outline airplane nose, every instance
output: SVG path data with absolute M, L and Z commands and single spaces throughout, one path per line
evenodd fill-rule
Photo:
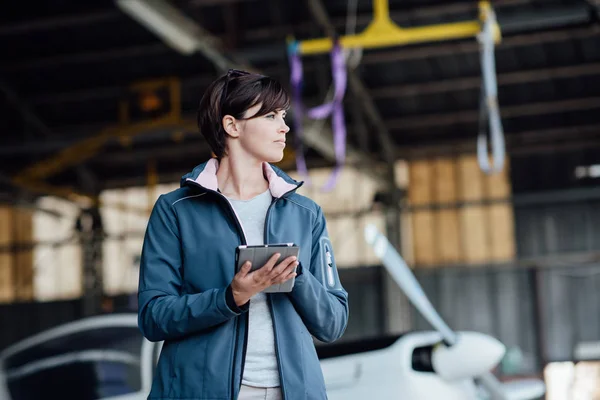
M 457 338 L 457 342 L 451 346 L 439 346 L 435 348 L 432 354 L 432 365 L 437 374 L 443 378 L 449 380 L 469 379 L 487 372 L 494 368 L 501 360 L 505 353 L 506 349 L 504 345 L 496 339 L 490 336 L 476 332 L 459 332 Z

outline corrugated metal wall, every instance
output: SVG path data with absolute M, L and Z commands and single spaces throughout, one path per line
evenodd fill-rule
M 364 267 L 358 268 L 339 269 L 339 273 L 341 282 L 348 293 L 350 310 L 347 330 L 341 340 L 346 341 L 354 340 L 369 337 L 375 337 L 383 335 L 385 327 L 385 312 L 383 284 L 383 269 L 379 267 Z
M 530 205 L 515 205 L 515 214 L 517 245 L 517 250 L 519 257 L 524 258 L 543 256 L 560 253 L 577 253 L 595 251 L 600 251 L 600 200 L 590 200 L 571 203 L 558 202 L 554 204 Z M 585 191 L 589 195 L 592 191 Z
M 500 269 L 477 268 L 424 270 L 417 271 L 417 276 L 430 300 L 450 326 L 457 330 L 472 330 L 489 334 L 497 338 L 509 348 L 518 347 L 524 356 L 522 367 L 524 373 L 537 373 L 544 362 L 574 360 L 574 348 L 581 341 L 600 341 L 600 264 L 582 266 L 544 267 L 533 269 L 516 268 Z M 416 312 L 415 327 L 419 330 L 431 330 L 430 325 Z
M 582 168 L 589 172 L 589 166 L 600 164 L 600 153 L 591 149 L 584 151 L 559 152 L 517 157 L 511 158 L 511 181 L 514 197 L 514 209 L 518 257 L 523 258 L 552 255 L 558 253 L 588 252 L 600 250 L 600 179 L 577 172 Z
M 574 360 L 573 350 L 579 341 L 600 341 L 600 263 L 586 266 L 579 266 L 573 265 L 564 267 L 540 270 L 540 288 L 544 299 L 541 310 L 545 328 L 542 332 L 543 344 L 547 357 L 551 361 Z
M 512 175 L 517 252 L 520 261 L 513 266 L 418 270 L 417 275 L 431 301 L 452 327 L 458 330 L 473 330 L 491 334 L 510 347 L 518 347 L 524 355 L 522 366 L 524 373 L 537 373 L 544 362 L 574 360 L 574 348 L 581 341 L 600 341 L 600 246 L 600 190 L 598 180 L 578 179 L 574 173 L 578 166 L 600 161 L 580 154 L 553 154 L 533 159 L 515 159 L 512 163 Z M 417 315 L 414 322 L 417 329 L 431 329 L 428 323 Z
M 539 355 L 535 333 L 535 301 L 532 282 L 533 276 L 531 270 L 519 269 L 509 269 L 503 270 L 483 268 L 455 268 L 451 269 L 421 270 L 417 271 L 417 277 L 434 306 L 449 325 L 456 330 L 476 331 L 492 335 L 497 338 L 509 348 L 518 347 L 523 354 L 522 373 L 535 373 L 539 371 L 538 361 Z M 415 329 L 420 330 L 431 330 L 431 326 L 419 315 L 415 313 Z

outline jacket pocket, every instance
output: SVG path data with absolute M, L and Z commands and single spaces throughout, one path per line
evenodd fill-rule
M 178 342 L 173 343 L 173 347 L 172 354 L 169 358 L 169 363 L 170 369 L 169 373 L 170 379 L 168 394 L 169 397 L 175 397 L 174 391 L 175 387 L 175 383 L 177 375 L 176 368 L 175 368 L 177 361 L 177 356 L 182 342 L 176 341 Z
M 174 367 L 174 360 L 179 347 L 179 342 L 175 341 L 165 341 L 162 347 L 155 373 L 152 381 L 151 398 L 160 398 L 171 397 L 174 389 L 175 374 Z

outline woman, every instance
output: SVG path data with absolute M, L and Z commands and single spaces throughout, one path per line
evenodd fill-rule
M 271 78 L 232 69 L 228 74 L 212 83 L 202 98 L 198 113 L 199 127 L 216 157 L 198 166 L 182 178 L 180 188 L 159 198 L 150 217 L 142 253 L 139 289 L 139 325 L 144 336 L 152 341 L 165 341 L 149 399 L 326 399 L 325 385 L 312 337 L 330 343 L 341 337 L 347 325 L 348 311 L 347 294 L 340 283 L 321 207 L 295 191 L 302 185 L 271 164 L 282 159 L 288 127 L 284 120 L 290 99 L 281 84 Z M 251 272 L 248 262 L 235 274 L 235 248 L 241 244 L 285 243 L 293 242 L 300 246 L 299 259 L 289 258 L 280 261 L 276 255 L 257 271 Z M 293 290 L 288 293 L 261 293 L 265 288 L 295 278 Z

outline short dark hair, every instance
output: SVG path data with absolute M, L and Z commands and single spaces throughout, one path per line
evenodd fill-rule
M 199 129 L 207 141 L 216 157 L 220 160 L 226 153 L 226 133 L 221 122 L 225 115 L 230 115 L 237 119 L 243 119 L 246 111 L 257 104 L 261 104 L 261 108 L 252 118 L 263 116 L 271 112 L 281 110 L 288 110 L 290 103 L 290 96 L 280 82 L 270 77 L 243 71 L 231 70 L 227 74 L 220 77 L 209 85 L 200 102 L 197 114 L 197 121 Z

